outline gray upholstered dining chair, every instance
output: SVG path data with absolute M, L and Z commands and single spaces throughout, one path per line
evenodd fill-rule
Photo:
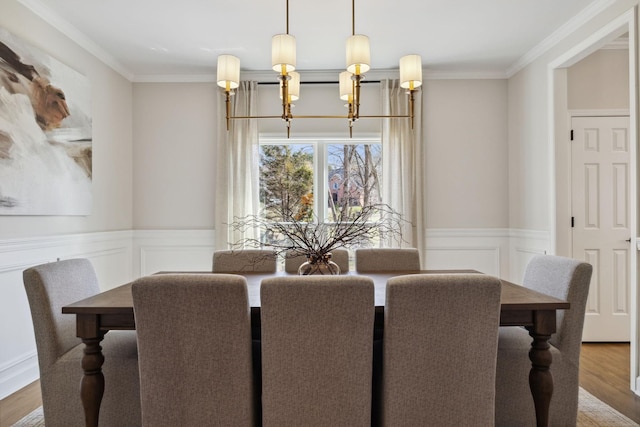
M 331 260 L 339 266 L 340 270 L 340 274 L 347 274 L 349 271 L 349 253 L 347 249 L 335 249 L 331 251 Z M 285 256 L 285 272 L 292 274 L 297 273 L 299 266 L 307 260 L 306 255 L 296 255 L 292 252 L 288 252 Z
M 133 283 L 132 292 L 138 337 L 142 418 L 143 425 L 157 427 L 220 425 L 224 426 L 254 426 L 254 407 L 251 326 L 246 279 L 237 275 L 221 274 L 168 274 L 140 278 Z
M 419 253 L 418 249 L 414 248 L 364 248 L 355 250 L 355 268 L 357 272 L 362 273 L 382 271 L 397 271 L 420 270 L 421 266 Z
M 501 283 L 499 279 L 486 275 L 411 275 L 392 278 L 387 282 L 383 349 L 382 426 L 488 426 L 494 423 L 496 358 L 499 323 Z
M 212 271 L 216 273 L 231 273 L 244 272 L 267 273 L 275 273 L 277 269 L 277 256 L 272 250 L 252 249 L 244 249 L 242 250 L 223 250 L 215 251 L 213 255 L 213 260 Z
M 306 276 L 264 279 L 261 288 L 262 386 L 263 426 L 371 426 L 372 342 L 374 322 L 374 285 L 370 278 L 351 276 Z
M 100 293 L 98 281 L 92 265 L 88 259 L 70 259 L 32 267 L 23 272 L 23 280 L 31 311 L 37 347 L 44 416 L 47 427 L 72 427 L 85 425 L 84 412 L 80 396 L 80 382 L 83 375 L 81 364 L 84 346 L 76 335 L 76 320 L 74 315 L 62 314 L 62 307 L 69 304 Z M 136 336 L 134 331 L 109 331 L 101 343 L 105 361 L 102 367 L 106 385 L 100 411 L 100 426 L 139 426 L 141 422 Z
M 527 266 L 522 284 L 529 288 L 554 297 L 568 301 L 571 305 L 568 311 L 557 310 L 557 332 L 551 336 L 549 341 L 552 358 L 551 370 L 554 382 L 554 389 L 550 406 L 549 420 L 551 426 L 575 426 L 578 409 L 579 377 L 579 359 L 585 310 L 592 270 L 592 265 L 581 261 L 563 257 L 547 255 L 541 255 L 533 257 Z M 532 365 L 527 356 L 531 346 L 532 339 L 524 328 L 516 327 L 501 327 L 499 336 L 496 387 L 496 426 L 515 427 L 536 425 L 534 406 L 527 378 Z

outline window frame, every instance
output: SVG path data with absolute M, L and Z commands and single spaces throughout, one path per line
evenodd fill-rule
M 289 138 L 279 135 L 275 135 L 260 133 L 258 140 L 259 148 L 263 145 L 283 145 L 304 144 L 313 146 L 313 156 L 314 182 L 313 186 L 314 198 L 313 208 L 316 219 L 320 224 L 326 222 L 328 214 L 328 195 L 329 191 L 328 172 L 328 151 L 327 146 L 331 144 L 360 145 L 359 144 L 379 145 L 383 154 L 382 145 L 382 133 L 371 133 L 363 134 L 350 138 L 342 134 L 338 135 L 329 134 L 297 136 Z M 259 199 L 256 206 L 260 205 Z M 258 156 L 260 156 L 260 150 L 258 150 Z M 322 194 L 322 198 L 317 196 Z M 384 169 L 382 173 L 384 176 Z

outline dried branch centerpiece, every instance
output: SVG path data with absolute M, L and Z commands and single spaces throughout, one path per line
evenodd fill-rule
M 338 215 L 335 222 L 319 222 L 314 214 L 310 211 L 285 216 L 285 221 L 274 221 L 258 215 L 251 215 L 236 219 L 230 226 L 235 230 L 244 234 L 251 229 L 259 231 L 257 238 L 245 238 L 233 244 L 233 248 L 270 248 L 278 255 L 288 258 L 298 257 L 302 255 L 307 257 L 307 262 L 300 266 L 299 274 L 340 274 L 339 266 L 331 261 L 331 251 L 338 248 L 349 248 L 377 246 L 382 242 L 386 245 L 399 244 L 403 242 L 402 231 L 407 221 L 387 204 L 375 204 L 361 207 L 357 206 L 344 210 L 342 215 Z

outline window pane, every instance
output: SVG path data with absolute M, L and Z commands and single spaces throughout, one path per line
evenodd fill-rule
M 361 210 L 363 206 L 369 206 L 381 203 L 382 152 L 380 144 L 329 144 L 327 148 L 327 168 L 328 186 L 331 197 L 328 201 L 328 211 L 327 220 L 334 221 L 340 219 L 344 221 Z
M 378 224 L 382 217 L 377 205 L 381 203 L 382 149 L 380 143 L 366 144 L 333 143 L 316 139 L 312 142 L 286 140 L 260 143 L 260 192 L 261 216 L 274 226 L 263 229 L 261 239 L 266 244 L 289 244 L 290 234 L 284 231 L 290 227 L 302 227 L 303 232 L 322 230 L 320 234 L 327 236 L 354 221 L 381 225 L 381 230 L 368 228 L 367 241 L 349 241 L 363 246 L 377 246 L 381 244 L 380 237 L 385 225 Z M 300 224 L 317 221 L 324 223 L 320 225 Z M 373 210 L 362 209 L 372 206 Z
M 260 145 L 260 199 L 262 210 L 266 218 L 274 222 L 287 221 L 292 217 L 298 220 L 310 219 L 313 209 L 313 184 L 314 180 L 313 161 L 313 146 L 309 144 L 285 144 L 281 145 Z

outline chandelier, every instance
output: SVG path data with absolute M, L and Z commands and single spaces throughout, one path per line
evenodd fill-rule
M 355 0 L 352 0 L 352 34 L 346 41 L 346 71 L 339 73 L 339 99 L 347 101 L 348 115 L 293 115 L 291 111 L 292 103 L 300 98 L 300 75 L 296 70 L 296 44 L 295 37 L 289 34 L 289 0 L 286 0 L 286 33 L 274 35 L 272 39 L 272 69 L 277 72 L 280 83 L 279 97 L 282 103 L 282 116 L 232 116 L 230 102 L 235 89 L 239 87 L 240 75 L 240 60 L 236 56 L 225 54 L 217 56 L 217 84 L 224 89 L 226 109 L 226 125 L 228 131 L 231 119 L 251 119 L 280 118 L 285 121 L 287 128 L 287 137 L 289 137 L 293 119 L 318 118 L 334 118 L 347 119 L 351 137 L 354 123 L 361 118 L 408 118 L 413 130 L 414 108 L 414 93 L 422 83 L 422 70 L 421 57 L 415 54 L 403 56 L 399 62 L 400 86 L 408 91 L 408 115 L 360 115 L 361 93 L 361 83 L 370 67 L 370 49 L 369 38 L 365 35 L 355 33 Z

